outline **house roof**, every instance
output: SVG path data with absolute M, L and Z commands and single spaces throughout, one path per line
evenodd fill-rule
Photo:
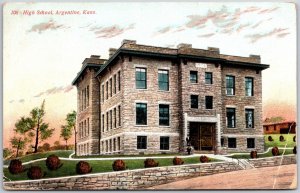
M 279 125 L 286 124 L 291 124 L 295 123 L 296 125 L 296 122 L 294 121 L 281 121 L 283 122 L 269 123 L 264 123 L 263 126 Z
M 173 59 L 173 60 L 188 59 L 207 62 L 213 62 L 231 66 L 253 68 L 253 69 L 262 70 L 269 68 L 269 65 L 260 63 L 260 56 L 254 55 L 250 55 L 249 57 L 245 57 L 228 55 L 220 54 L 218 48 L 213 48 L 209 47 L 208 50 L 192 48 L 192 44 L 179 44 L 177 49 L 172 48 L 160 47 L 145 45 L 136 44 L 136 41 L 130 40 L 123 40 L 121 47 L 118 48 L 104 64 L 102 68 L 98 70 L 95 76 L 99 75 L 118 58 L 119 55 L 124 54 L 139 56 L 155 57 Z
M 72 85 L 75 85 L 84 72 L 89 68 L 93 68 L 97 70 L 101 69 L 102 65 L 96 64 L 91 64 L 87 63 L 83 65 L 81 70 L 79 70 L 81 71 L 77 73 L 77 75 L 72 82 Z

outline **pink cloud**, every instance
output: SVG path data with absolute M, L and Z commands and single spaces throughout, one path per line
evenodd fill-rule
M 280 37 L 280 36 L 283 37 L 289 34 L 289 33 L 285 31 L 289 29 L 287 28 L 274 28 L 274 29 L 268 32 L 262 33 L 258 33 L 247 35 L 245 37 L 250 39 L 250 42 L 253 43 L 254 43 L 263 38 L 265 38 L 273 36 Z
M 54 87 L 49 89 L 48 89 L 45 91 L 41 92 L 38 94 L 33 97 L 38 97 L 50 95 L 60 93 L 66 93 L 71 91 L 74 87 L 75 86 L 69 85 L 67 86 Z
M 66 28 L 70 28 L 68 27 L 67 27 L 61 24 L 57 24 L 55 21 L 51 20 L 47 21 L 49 22 L 45 22 L 37 24 L 32 26 L 30 30 L 27 31 L 30 32 L 36 32 L 41 33 L 45 31 L 61 29 Z
M 207 38 L 211 37 L 215 35 L 215 33 L 207 33 L 209 34 L 198 35 L 198 37 L 202 37 Z
M 121 27 L 118 25 L 114 25 L 106 27 L 91 27 L 89 31 L 93 31 L 97 38 L 111 38 L 122 34 L 128 30 L 134 29 L 135 25 L 136 24 L 130 24 L 129 26 L 125 27 Z

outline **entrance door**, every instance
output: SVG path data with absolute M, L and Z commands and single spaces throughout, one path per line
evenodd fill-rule
M 215 124 L 213 123 L 204 123 L 190 122 L 190 136 L 191 144 L 194 148 L 195 150 L 202 151 L 212 151 L 214 146 L 215 130 Z
M 214 142 L 214 124 L 200 124 L 200 150 L 213 150 Z

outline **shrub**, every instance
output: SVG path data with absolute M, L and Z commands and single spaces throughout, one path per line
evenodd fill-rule
M 37 166 L 31 166 L 28 171 L 27 174 L 28 178 L 33 179 L 39 179 L 43 177 L 43 173 L 41 167 Z
M 281 142 L 285 141 L 283 136 L 281 135 L 279 138 L 279 139 Z
M 277 148 L 276 146 L 272 148 L 272 155 L 274 156 L 278 156 L 279 155 L 279 151 L 278 146 Z
M 61 167 L 62 165 L 60 162 L 60 160 L 58 156 L 55 155 L 51 155 L 47 157 L 46 161 L 46 165 L 49 170 L 55 170 Z
M 272 136 L 268 136 L 268 141 L 273 141 L 273 140 Z
M 22 162 L 21 161 L 17 159 L 13 159 L 12 161 L 11 159 L 8 169 L 11 174 L 17 174 L 23 172 L 24 168 L 22 165 Z
M 258 158 L 258 156 L 257 151 L 251 151 L 250 156 L 252 159 Z
M 144 162 L 144 167 L 146 168 L 153 167 L 157 167 L 159 164 L 159 162 L 157 162 L 153 159 L 147 158 Z
M 297 154 L 297 150 L 296 146 L 294 146 L 293 151 L 294 154 Z
M 126 165 L 124 161 L 122 160 L 115 160 L 112 165 L 114 171 L 118 171 L 125 170 L 126 169 Z
M 181 165 L 185 162 L 180 158 L 174 157 L 173 160 L 173 165 Z
M 84 161 L 81 161 L 77 163 L 76 166 L 76 173 L 79 174 L 86 174 L 91 172 L 92 170 L 92 168 L 91 168 L 89 163 Z
M 209 158 L 206 156 L 200 156 L 200 161 L 201 163 L 205 163 L 209 162 Z
M 294 136 L 293 139 L 294 142 L 296 142 L 296 136 Z

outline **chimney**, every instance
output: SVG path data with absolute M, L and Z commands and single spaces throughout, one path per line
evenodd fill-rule
M 125 39 L 122 41 L 122 45 L 125 44 L 136 44 L 136 40 L 129 40 Z
M 260 55 L 249 55 L 249 56 L 252 62 L 253 61 L 255 63 L 261 63 L 261 59 Z
M 109 48 L 109 58 L 118 50 L 116 48 Z
M 208 47 L 208 51 L 212 51 L 215 52 L 220 53 L 219 48 L 213 47 Z
M 186 48 L 192 48 L 192 44 L 181 43 L 177 45 L 178 50 L 179 49 Z
M 90 58 L 96 59 L 100 59 L 100 55 L 91 55 Z

